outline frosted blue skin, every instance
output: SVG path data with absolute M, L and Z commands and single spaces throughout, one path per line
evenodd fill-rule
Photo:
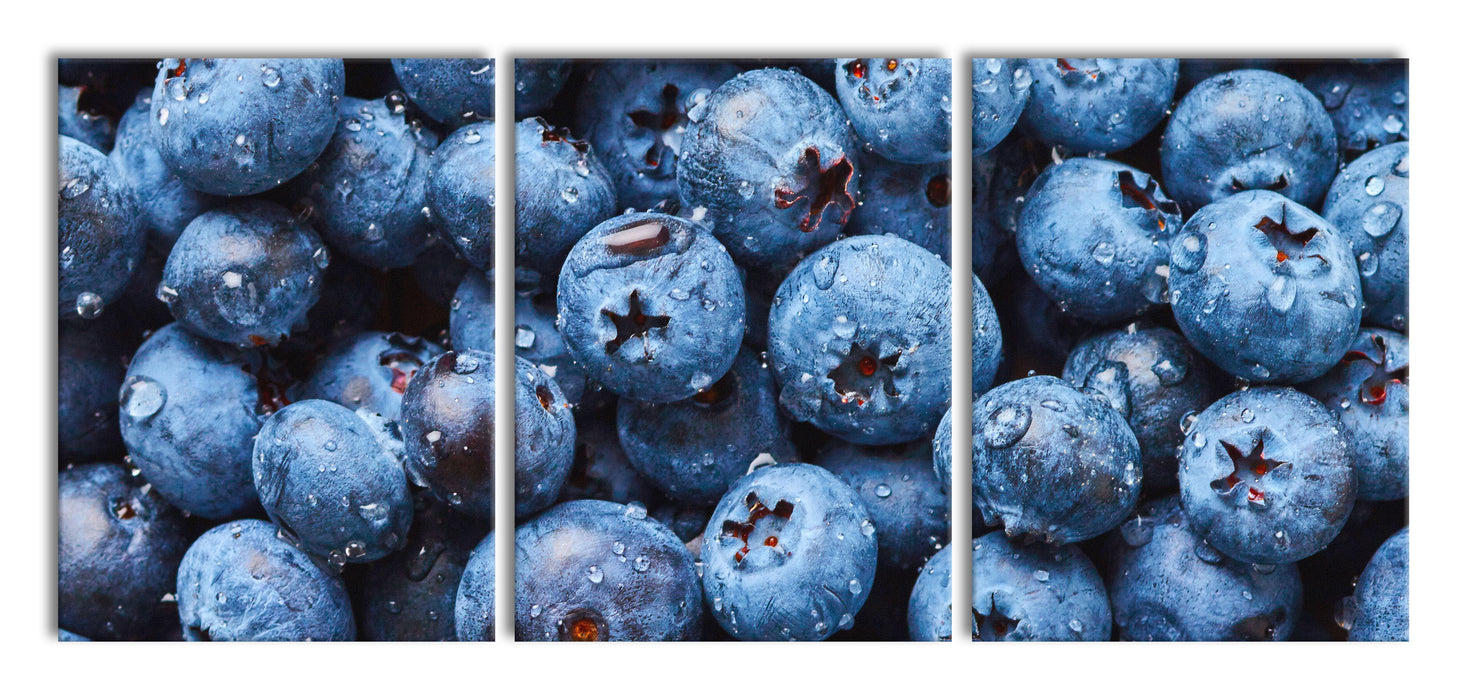
M 860 186 L 862 198 L 846 230 L 847 235 L 872 235 L 891 234 L 909 240 L 938 255 L 948 264 L 951 260 L 950 242 L 951 230 L 951 163 L 947 160 L 929 164 L 909 165 L 888 161 L 877 155 L 863 153 L 861 160 Z M 976 257 L 982 257 L 986 254 L 981 250 Z
M 1409 529 L 1405 527 L 1384 543 L 1373 556 L 1358 580 L 1353 599 L 1355 614 L 1348 636 L 1350 641 L 1409 641 Z
M 355 641 L 356 627 L 348 594 L 340 577 L 302 551 L 277 537 L 275 525 L 259 520 L 238 520 L 219 525 L 200 536 L 186 551 L 178 572 L 178 608 L 185 641 Z
M 1341 421 L 1350 448 L 1352 468 L 1358 479 L 1357 499 L 1362 500 L 1395 500 L 1408 496 L 1409 466 L 1409 387 L 1407 383 L 1409 340 L 1406 336 L 1382 329 L 1363 327 L 1341 362 L 1320 378 L 1298 387 L 1318 400 Z
M 518 520 L 547 508 L 557 500 L 573 466 L 576 436 L 575 417 L 568 402 L 555 381 L 537 365 L 517 356 L 515 360 L 515 433 L 516 437 L 515 484 L 515 512 Z
M 336 561 L 365 562 L 378 560 L 402 547 L 413 517 L 413 506 L 403 468 L 401 448 L 379 438 L 368 423 L 344 406 L 316 398 L 293 403 L 269 416 L 255 440 L 252 471 L 254 485 L 269 517 L 304 551 Z
M 1166 117 L 1178 79 L 1179 59 L 1142 58 L 1052 59 L 1034 58 L 1026 61 L 1034 82 L 1022 120 L 1035 135 L 1047 144 L 1061 146 L 1075 153 L 1097 152 L 1108 153 L 1122 150 L 1136 143 Z
M 490 532 L 470 552 L 459 582 L 453 608 L 453 622 L 458 641 L 495 641 L 495 567 L 496 557 L 494 532 Z
M 1176 495 L 1144 503 L 1135 517 L 1129 518 L 1110 539 L 1107 584 L 1115 625 L 1122 640 L 1143 641 L 1280 641 L 1288 639 L 1301 613 L 1303 592 L 1298 568 L 1293 564 L 1260 567 L 1230 559 L 1209 545 L 1193 531 Z
M 1341 422 L 1316 400 L 1293 388 L 1265 386 L 1236 392 L 1221 399 L 1199 414 L 1183 443 L 1178 476 L 1182 502 L 1194 531 L 1220 552 L 1240 561 L 1269 565 L 1295 562 L 1323 550 L 1345 525 L 1357 494 L 1357 479 L 1351 463 L 1350 450 Z
M 783 281 L 771 304 L 768 352 L 781 387 L 780 404 L 793 419 L 808 422 L 829 433 L 858 444 L 895 444 L 929 436 L 947 408 L 951 388 L 950 271 L 937 256 L 908 241 L 892 236 L 858 236 L 839 240 L 806 257 Z M 973 391 L 981 392 L 991 384 L 1000 358 L 1001 340 L 996 314 L 984 288 L 974 280 Z M 875 361 L 867 374 L 861 368 L 864 357 Z
M 873 153 L 896 162 L 914 164 L 942 162 L 950 159 L 952 119 L 951 95 L 952 71 L 950 59 L 918 58 L 839 58 L 834 60 L 836 94 L 858 137 Z
M 1029 100 L 1033 86 L 1033 78 L 1025 59 L 972 59 L 972 156 L 977 157 L 995 148 L 1015 127 Z
M 1165 302 L 1169 241 L 1182 229 L 1183 219 L 1178 208 L 1146 173 L 1114 161 L 1088 158 L 1072 158 L 1046 168 L 1030 187 L 1018 224 L 1015 241 L 1024 268 L 1038 286 L 1070 313 L 1096 323 L 1117 322 L 1145 314 Z
M 779 412 L 773 375 L 749 349 L 742 349 L 728 373 L 706 391 L 673 403 L 649 403 L 626 399 L 618 402 L 616 419 L 620 444 L 634 469 L 678 505 L 713 506 L 733 482 L 747 473 L 750 464 L 765 455 L 779 462 L 796 459 L 796 449 L 790 441 L 786 420 Z
M 557 289 L 557 306 L 563 340 L 589 379 L 626 398 L 656 403 L 685 399 L 713 384 L 731 368 L 743 338 L 745 306 L 744 293 L 739 271 L 721 244 L 702 226 L 688 220 L 662 214 L 638 213 L 617 216 L 596 226 L 576 243 L 562 268 Z M 635 329 L 616 325 L 634 320 L 633 297 L 647 322 Z
M 58 558 L 57 609 L 59 626 L 94 639 L 136 639 L 158 608 L 162 596 L 173 591 L 178 565 L 190 541 L 182 515 L 117 464 L 92 464 L 67 469 L 58 474 Z
M 320 238 L 310 226 L 299 222 L 286 208 L 260 199 L 232 202 L 202 215 L 189 224 L 170 251 L 159 289 L 159 298 L 165 301 L 176 319 L 192 332 L 214 340 L 243 347 L 277 345 L 305 320 L 307 313 L 320 297 L 329 256 Z
M 984 641 L 1110 641 L 1112 618 L 1104 582 L 1095 567 L 1078 546 L 1018 545 L 996 530 L 973 541 L 973 639 Z
M 416 494 L 412 528 L 401 550 L 367 566 L 361 587 L 354 599 L 360 639 L 377 641 L 453 641 L 460 638 L 456 631 L 456 603 L 461 583 L 472 552 L 489 530 L 492 524 L 462 515 L 425 493 Z M 477 612 L 465 620 L 478 620 Z
M 949 527 L 947 485 L 939 483 L 933 464 L 935 449 L 929 440 L 918 440 L 905 445 L 887 446 L 863 446 L 833 439 L 825 445 L 814 459 L 816 463 L 842 479 L 856 492 L 878 529 L 879 565 L 896 569 L 912 570 L 919 567 L 948 541 Z
M 665 200 L 678 201 L 676 169 L 684 135 L 689 126 L 687 113 L 713 90 L 740 71 L 733 63 L 684 61 L 609 61 L 601 62 L 588 69 L 584 88 L 577 97 L 573 128 L 588 141 L 614 181 L 619 207 L 646 210 Z
M 1354 160 L 1337 174 L 1327 194 L 1321 213 L 1334 229 L 1351 243 L 1361 280 L 1365 322 L 1405 332 L 1408 326 L 1410 213 L 1409 202 L 1409 143 L 1404 141 L 1374 149 Z
M 725 630 L 736 639 L 768 641 L 789 640 L 820 641 L 851 625 L 870 593 L 877 568 L 877 530 L 856 493 L 836 476 L 821 468 L 801 462 L 760 467 L 734 484 L 715 509 L 703 534 L 703 584 L 706 607 Z M 740 527 L 753 526 L 745 535 Z
M 1372 64 L 1334 62 L 1304 77 L 1303 84 L 1320 100 L 1330 116 L 1335 128 L 1342 159 L 1349 164 L 1360 154 L 1397 141 L 1406 141 L 1409 136 L 1409 88 L 1407 60 L 1388 60 Z
M 444 124 L 456 126 L 472 121 L 493 119 L 495 99 L 495 76 L 494 59 L 485 58 L 452 59 L 440 58 L 390 59 L 394 73 L 410 99 L 431 118 Z
M 516 123 L 515 237 L 517 265 L 534 269 L 548 276 L 559 270 L 571 247 L 590 231 L 617 212 L 616 190 L 609 173 L 588 143 L 538 117 Z
M 516 354 L 538 366 L 555 380 L 569 402 L 575 405 L 580 403 L 586 388 L 586 376 L 584 370 L 574 362 L 562 339 L 556 324 L 553 293 L 543 295 L 538 287 L 522 287 L 517 285 L 515 300 L 515 323 L 514 338 Z M 495 333 L 494 317 L 493 280 L 476 270 L 464 275 L 449 303 L 449 330 L 450 344 L 457 349 L 476 349 L 492 353 Z
M 1269 189 L 1307 206 L 1316 206 L 1334 178 L 1337 159 L 1336 135 L 1322 102 L 1300 84 L 1278 73 L 1249 69 L 1215 75 L 1196 86 L 1180 100 L 1164 131 L 1161 148 L 1161 179 L 1187 212 L 1244 190 Z
M 337 123 L 336 105 L 344 92 L 345 68 L 341 59 L 167 59 L 162 60 L 154 86 L 151 107 L 161 158 L 189 187 L 207 193 L 234 196 L 257 194 L 277 186 L 303 172 L 326 149 Z
M 126 367 L 121 359 L 135 350 L 115 328 L 115 324 L 69 321 L 59 323 L 57 342 L 57 435 L 60 461 L 67 464 L 114 458 L 124 453 L 119 430 L 117 392 L 122 383 Z
M 843 111 L 832 95 L 794 70 L 763 69 L 744 72 L 720 85 L 689 117 L 691 124 L 685 134 L 678 165 L 678 190 L 684 212 L 707 221 L 738 263 L 749 268 L 782 266 L 837 238 L 856 205 L 857 143 Z
M 58 312 L 60 318 L 75 318 L 84 312 L 93 317 L 122 295 L 135 269 L 142 261 L 146 240 L 136 197 L 124 177 L 102 152 L 70 137 L 58 136 Z
M 396 268 L 410 266 L 427 245 L 430 233 L 430 217 L 426 210 L 431 155 L 438 142 L 437 135 L 409 123 L 401 111 L 396 112 L 383 100 L 366 100 L 348 97 L 338 102 L 336 129 L 325 151 L 289 187 L 311 202 L 312 223 L 333 248 L 372 268 Z
M 496 200 L 496 148 L 493 122 L 474 122 L 461 127 L 444 139 L 433 152 L 426 196 L 429 208 L 440 239 L 449 245 L 459 257 L 480 270 L 492 270 L 494 259 L 494 216 Z
M 1136 505 L 1140 493 L 1142 476 L 1138 441 L 1123 417 L 1100 394 L 1084 394 L 1057 377 L 1035 375 L 998 386 L 973 403 L 973 498 L 987 525 L 1002 525 L 1007 536 L 1058 545 L 1078 542 L 1098 536 L 1120 524 Z
M 223 198 L 191 189 L 164 163 L 158 148 L 157 128 L 151 113 L 152 89 L 145 89 L 139 93 L 133 105 L 120 119 L 115 142 L 109 158 L 137 195 L 142 224 L 152 248 L 166 254 L 190 221 L 199 215 L 223 203 Z
M 414 373 L 432 358 L 442 353 L 444 348 L 432 342 L 406 335 L 373 331 L 365 331 L 343 339 L 332 346 L 318 363 L 310 377 L 292 391 L 297 399 L 324 399 L 344 406 L 351 410 L 364 409 L 393 421 L 400 419 L 403 392 Z
M 1183 334 L 1196 350 L 1222 369 L 1247 381 L 1289 384 L 1320 377 L 1341 358 L 1355 336 L 1362 316 L 1361 284 L 1350 242 L 1325 220 L 1303 206 L 1271 191 L 1253 190 L 1233 195 L 1206 206 L 1191 217 L 1172 242 L 1168 281 L 1173 314 Z
M 952 544 L 943 547 L 924 564 L 911 592 L 907 613 L 908 631 L 912 641 L 952 641 Z
M 524 119 L 540 114 L 549 108 L 571 75 L 572 63 L 567 59 L 515 59 L 514 71 L 515 89 L 515 119 Z
M 687 641 L 700 638 L 702 610 L 699 581 L 692 554 L 667 527 L 648 517 L 643 507 L 588 500 L 560 503 L 515 531 L 515 613 L 516 639 L 524 641 L 566 641 L 577 638 L 589 641 Z
M 145 340 L 134 355 L 119 394 L 122 437 L 137 468 L 162 496 L 182 510 L 214 520 L 251 514 L 258 503 L 251 476 L 252 442 L 270 408 L 261 404 L 262 390 L 254 372 L 264 363 L 257 351 L 241 350 L 196 337 L 175 323 L 157 330 Z

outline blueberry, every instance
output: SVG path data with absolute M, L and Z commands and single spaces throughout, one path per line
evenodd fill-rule
M 1060 146 L 1073 152 L 1115 152 L 1135 144 L 1166 117 L 1178 79 L 1178 59 L 1061 58 L 1055 59 L 1034 58 L 1026 60 L 1034 82 L 1022 119 L 1028 129 L 1047 144 Z
M 492 521 L 494 509 L 494 355 L 475 351 L 447 351 L 420 367 L 409 381 L 402 398 L 400 421 L 406 455 L 405 468 L 415 483 L 430 489 L 435 496 L 467 514 Z
M 337 123 L 336 104 L 344 90 L 344 65 L 340 59 L 168 59 L 161 61 L 154 86 L 151 108 L 162 160 L 191 188 L 213 194 L 238 196 L 262 193 L 298 175 L 327 147 Z
M 146 484 L 133 480 L 125 467 L 113 464 L 92 464 L 64 470 L 58 476 L 58 622 L 63 628 L 94 639 L 126 639 L 137 637 L 165 594 L 172 593 L 179 563 L 189 542 L 182 516 Z
M 291 404 L 269 416 L 256 438 L 253 454 L 253 481 L 262 503 L 271 520 L 304 551 L 338 562 L 364 562 L 378 560 L 403 546 L 414 512 L 402 466 L 401 442 L 380 439 L 369 425 L 350 409 L 328 401 L 309 399 Z
M 588 143 L 573 137 L 567 129 L 554 127 L 537 116 L 516 124 L 516 263 L 548 273 L 558 270 L 571 247 L 584 235 L 616 212 L 616 190 L 610 175 Z
M 494 262 L 494 225 L 496 194 L 496 148 L 493 122 L 474 122 L 461 127 L 443 140 L 432 153 L 426 200 L 440 237 L 458 256 L 480 270 L 492 269 Z
M 369 328 L 377 317 L 383 302 L 384 293 L 372 271 L 344 255 L 329 259 L 329 250 L 323 246 L 320 259 L 328 260 L 329 264 L 322 276 L 320 298 L 308 310 L 303 320 L 292 328 L 291 336 L 276 346 L 284 354 L 315 356 Z M 151 293 L 155 301 L 157 284 Z M 313 262 L 318 262 L 313 253 Z
M 1318 203 L 1333 178 L 1337 156 L 1336 139 L 1328 114 L 1318 99 L 1297 82 L 1275 72 L 1248 69 L 1215 75 L 1196 86 L 1179 102 L 1163 134 L 1161 149 L 1161 176 L 1173 196 L 1189 211 L 1245 190 L 1267 189 L 1308 206 Z
M 456 254 L 453 248 L 442 241 L 440 235 L 435 232 L 429 239 L 428 245 L 413 264 L 413 275 L 417 285 L 431 301 L 440 306 L 450 307 L 455 291 L 471 266 Z
M 298 399 L 322 399 L 334 402 L 352 410 L 363 409 L 383 415 L 388 420 L 399 421 L 404 394 L 410 381 L 419 368 L 444 351 L 436 343 L 398 333 L 364 331 L 337 342 L 319 362 L 309 378 L 295 389 L 294 394 Z
M 1409 145 L 1405 141 L 1373 150 L 1353 161 L 1337 175 L 1327 195 L 1321 213 L 1334 229 L 1350 242 L 1361 280 L 1364 305 L 1363 318 L 1374 324 L 1405 331 L 1408 323 L 1409 227 L 1408 187 L 1409 183 Z
M 648 403 L 625 398 L 619 402 L 616 419 L 620 443 L 634 469 L 676 503 L 709 507 L 719 501 L 731 484 L 747 473 L 751 464 L 790 461 L 797 457 L 783 416 L 778 411 L 773 374 L 750 350 L 741 350 L 731 369 L 722 378 L 689 398 L 670 403 Z
M 1351 641 L 1408 641 L 1409 621 L 1409 529 L 1404 527 L 1378 549 L 1361 575 L 1353 597 L 1349 602 L 1353 616 L 1348 636 Z
M 1014 129 L 1030 98 L 1034 80 L 1025 59 L 997 58 L 977 59 L 972 59 L 972 155 L 976 157 L 992 150 Z
M 1340 421 L 1315 400 L 1297 390 L 1281 387 L 1262 387 L 1236 392 L 1217 401 L 1198 416 L 1184 442 L 1178 468 L 1181 497 L 1194 531 L 1217 549 L 1235 559 L 1262 565 L 1295 562 L 1323 549 L 1342 529 L 1356 496 L 1357 480 L 1351 465 L 1351 452 Z
M 1000 532 L 992 532 L 974 540 L 972 632 L 975 641 L 1109 641 L 1111 636 L 1111 610 L 1102 578 L 1085 554 L 1075 545 L 1052 547 L 1037 544 L 1017 545 Z
M 527 641 L 676 641 L 698 639 L 701 627 L 699 583 L 692 554 L 666 526 L 647 518 L 645 509 L 600 501 L 583 500 L 561 503 L 516 529 L 515 602 L 516 639 Z
M 705 217 L 736 261 L 751 268 L 784 264 L 835 239 L 856 207 L 856 141 L 837 100 L 794 70 L 766 69 L 744 72 L 720 85 L 689 117 L 692 123 L 685 135 L 677 175 L 680 200 L 696 219 Z
M 282 405 L 283 390 L 271 380 L 264 358 L 254 351 L 241 350 L 195 337 L 174 323 L 157 330 L 145 340 L 134 355 L 120 390 L 121 433 L 129 454 L 144 476 L 166 500 L 183 510 L 214 520 L 249 514 L 257 502 L 250 471 L 252 441 L 267 415 Z
M 939 480 L 933 464 L 935 449 L 929 440 L 918 440 L 904 445 L 882 446 L 866 446 L 833 440 L 821 449 L 814 461 L 847 483 L 858 496 L 877 528 L 879 565 L 896 569 L 917 569 L 947 543 L 949 526 L 947 488 Z
M 368 100 L 346 97 L 336 105 L 336 129 L 326 149 L 289 187 L 309 201 L 314 223 L 325 240 L 337 250 L 372 268 L 393 268 L 409 266 L 427 245 L 429 234 L 427 195 L 432 152 L 439 142 L 435 135 L 407 122 L 401 110 L 395 111 L 383 100 Z
M 974 271 L 986 286 L 993 287 L 1010 273 L 1011 269 L 1019 267 L 1014 241 L 1019 219 L 1030 186 L 1038 176 L 1053 160 L 1050 152 L 1039 141 L 1017 134 L 1006 139 L 989 152 L 974 158 L 972 165 L 972 258 Z
M 779 287 L 770 315 L 769 352 L 781 388 L 780 403 L 795 420 L 806 421 L 842 439 L 863 444 L 890 444 L 910 441 L 931 433 L 947 406 L 950 394 L 950 269 L 935 255 L 910 242 L 893 236 L 858 236 L 834 242 L 802 260 Z M 973 389 L 981 392 L 992 380 L 999 360 L 1000 330 L 987 292 L 974 282 Z
M 1057 302 L 1062 310 L 1097 323 L 1116 322 L 1143 314 L 1165 302 L 1169 242 L 1184 225 L 1179 208 L 1148 174 L 1114 161 L 1075 157 L 1047 168 L 1032 185 L 1018 222 L 1016 242 L 1020 259 L 1036 284 Z
M 76 139 L 100 151 L 105 152 L 112 148 L 116 127 L 106 115 L 94 111 L 89 99 L 89 89 L 85 87 L 69 87 L 62 85 L 58 86 L 59 94 L 58 110 L 59 134 Z
M 1131 323 L 1121 329 L 1102 332 L 1083 340 L 1071 353 L 1066 362 L 1063 377 L 1074 385 L 1099 391 L 1127 421 L 1138 441 L 1144 475 L 1143 488 L 1150 493 L 1165 493 L 1177 488 L 1177 452 L 1183 437 L 1182 423 L 1207 408 L 1221 393 L 1209 367 L 1176 332 L 1148 324 Z
M 1409 135 L 1409 92 L 1406 60 L 1389 60 L 1383 62 L 1368 64 L 1331 63 L 1309 74 L 1303 84 L 1319 99 L 1331 118 L 1343 158 L 1349 162 L 1361 153 L 1373 150 L 1379 146 L 1407 140 Z
M 548 109 L 567 81 L 571 72 L 571 61 L 563 59 L 516 59 L 514 68 L 515 90 L 515 119 L 525 119 L 541 113 Z
M 952 544 L 943 547 L 923 565 L 911 592 L 907 612 L 908 629 L 910 638 L 915 641 L 952 641 Z
M 340 577 L 300 550 L 277 537 L 275 526 L 259 520 L 239 520 L 222 524 L 204 533 L 189 547 L 178 570 L 178 610 L 186 641 L 350 641 L 356 638 L 356 628 L 348 595 Z
M 742 337 L 745 307 L 740 277 L 723 246 L 701 226 L 688 220 L 661 214 L 624 214 L 597 225 L 575 244 L 561 271 L 556 295 L 561 334 L 573 357 L 585 368 L 588 377 L 621 396 L 642 401 L 665 402 L 681 400 L 708 388 L 732 366 Z
M 718 504 L 703 534 L 704 597 L 715 618 L 728 633 L 741 640 L 822 640 L 851 625 L 870 592 L 877 567 L 877 531 L 858 495 L 842 480 L 822 468 L 802 463 L 788 463 L 758 468 L 734 484 Z
M 469 553 L 466 560 L 460 565 L 461 571 L 455 592 L 453 608 L 453 629 L 459 641 L 495 641 L 495 567 L 496 558 L 494 533 L 490 531 Z
M 1408 496 L 1408 365 L 1409 341 L 1407 337 L 1387 330 L 1363 328 L 1342 360 L 1321 378 L 1300 386 L 1301 390 L 1318 400 L 1341 421 L 1350 451 L 1350 460 L 1358 482 L 1356 498 L 1364 500 L 1395 500 Z
M 412 527 L 401 550 L 368 565 L 360 591 L 352 604 L 358 615 L 358 629 L 361 639 L 379 641 L 453 641 L 458 639 L 456 607 L 462 577 L 466 572 L 474 549 L 491 525 L 462 515 L 423 493 L 416 498 Z
M 322 274 L 330 259 L 319 237 L 308 225 L 297 222 L 284 207 L 264 201 L 243 201 L 228 204 L 199 216 L 185 228 L 169 254 L 158 294 L 184 328 L 207 338 L 240 346 L 277 345 L 302 320 L 321 294 Z
M 419 59 L 392 59 L 391 64 L 395 75 L 410 99 L 431 118 L 444 124 L 457 125 L 467 122 L 493 119 L 495 99 L 495 79 L 494 58 L 423 58 Z
M 847 229 L 849 235 L 870 235 L 891 234 L 913 242 L 941 257 L 945 263 L 950 262 L 951 206 L 951 164 L 947 161 L 925 164 L 907 165 L 886 160 L 876 155 L 864 154 L 861 159 L 860 189 L 862 197 Z
M 1302 600 L 1301 576 L 1295 564 L 1256 566 L 1228 558 L 1194 532 L 1176 495 L 1147 502 L 1111 538 L 1107 584 L 1115 625 L 1122 640 L 1149 641 L 1278 641 L 1288 639 L 1300 615 Z
M 541 293 L 539 286 L 533 284 L 517 285 L 515 303 L 515 324 L 514 334 L 515 354 L 533 363 L 556 381 L 570 403 L 579 405 L 586 388 L 586 374 L 584 369 L 575 363 L 557 328 L 554 295 Z M 450 302 L 450 343 L 457 349 L 475 349 L 491 353 L 494 348 L 494 310 L 493 279 L 476 271 L 464 275 Z
M 515 462 L 515 516 L 520 519 L 545 509 L 555 502 L 570 473 L 574 461 L 576 433 L 574 416 L 557 383 L 539 367 L 520 357 L 515 358 L 515 416 L 516 453 Z
M 837 58 L 835 62 L 836 94 L 856 133 L 866 148 L 883 158 L 901 163 L 917 164 L 943 162 L 949 159 L 951 148 L 952 108 L 951 101 L 952 75 L 951 60 L 944 58 Z
M 1120 524 L 1137 503 L 1142 481 L 1138 441 L 1125 420 L 1101 396 L 1084 394 L 1057 377 L 1036 375 L 997 386 L 973 405 L 973 504 L 982 511 L 986 525 L 1002 524 L 1007 536 L 1061 545 L 1090 539 Z
M 58 143 L 58 309 L 60 318 L 96 318 L 105 306 L 120 296 L 143 256 L 146 240 L 136 197 L 122 173 L 98 150 L 67 136 L 60 136 Z
M 118 123 L 115 145 L 109 156 L 113 165 L 132 188 L 138 199 L 141 223 L 151 247 L 166 254 L 187 225 L 198 216 L 222 203 L 222 198 L 192 189 L 165 164 L 159 150 L 157 129 L 151 114 L 151 88 L 139 93 L 132 107 L 125 112 Z
M 1256 190 L 1232 195 L 1205 207 L 1190 218 L 1172 244 L 1169 283 L 1173 314 L 1182 333 L 1199 352 L 1227 372 L 1250 381 L 1293 384 L 1320 376 L 1339 360 L 1356 334 L 1362 313 L 1360 280 L 1349 240 L 1318 215 L 1278 193 Z
M 1185 92 L 1205 80 L 1215 75 L 1242 69 L 1254 69 L 1271 71 L 1286 74 L 1291 73 L 1290 64 L 1296 62 L 1288 59 L 1262 58 L 1182 58 L 1179 63 L 1179 88 Z
M 739 72 L 732 63 L 668 61 L 606 61 L 590 69 L 584 90 L 577 97 L 574 129 L 586 139 L 607 169 L 616 188 L 616 199 L 624 207 L 646 211 L 661 201 L 678 199 L 676 171 L 685 131 L 689 128 L 688 114 L 718 86 Z
M 123 448 L 119 430 L 117 393 L 123 382 L 126 366 L 123 360 L 131 350 L 110 327 L 98 327 L 93 323 L 63 321 L 59 324 L 57 377 L 58 381 L 58 408 L 57 431 L 60 458 L 65 464 L 121 456 Z

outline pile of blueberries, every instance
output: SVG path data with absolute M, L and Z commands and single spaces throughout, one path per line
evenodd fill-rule
M 781 61 L 515 61 L 515 627 L 517 640 L 951 639 L 948 489 L 951 469 L 950 62 L 941 58 Z M 494 639 L 494 73 L 492 60 L 168 59 L 162 61 L 61 61 L 59 179 L 59 623 L 62 639 L 479 640 Z M 973 225 L 974 639 L 1402 639 L 1406 637 L 1406 78 L 1405 63 L 1073 59 L 973 60 Z

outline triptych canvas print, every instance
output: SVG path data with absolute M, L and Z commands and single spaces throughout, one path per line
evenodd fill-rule
M 60 59 L 58 66 L 58 622 L 60 640 L 303 641 L 1039 641 L 1408 640 L 1408 61 L 1395 59 L 960 58 L 676 59 Z M 499 619 L 513 620 L 514 639 L 494 638 Z

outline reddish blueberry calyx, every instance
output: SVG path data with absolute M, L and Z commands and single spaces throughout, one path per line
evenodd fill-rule
M 765 547 L 781 552 L 779 535 L 793 513 L 793 503 L 780 499 L 772 509 L 765 505 L 755 492 L 746 495 L 745 504 L 748 509 L 748 515 L 744 521 L 725 520 L 722 526 L 721 537 L 738 539 L 742 545 L 733 556 L 735 563 L 742 563 L 751 551 L 751 538 Z M 782 551 L 787 557 L 794 553 L 788 549 Z
M 838 365 L 826 375 L 833 383 L 835 391 L 840 394 L 842 403 L 856 402 L 861 407 L 880 390 L 892 398 L 899 396 L 893 371 L 901 356 L 901 350 L 885 356 L 879 355 L 877 343 L 871 349 L 863 348 L 858 342 L 852 342 L 850 349 Z
M 929 180 L 925 189 L 927 199 L 932 206 L 939 208 L 949 206 L 951 199 L 951 184 L 950 177 L 946 174 L 935 176 Z
M 601 313 L 612 321 L 616 331 L 616 337 L 606 343 L 605 349 L 608 354 L 613 354 L 627 341 L 636 336 L 645 337 L 651 328 L 664 328 L 669 324 L 670 316 L 650 315 L 644 312 L 638 292 L 634 289 L 629 296 L 627 314 L 620 314 L 609 309 L 602 309 Z
M 247 365 L 243 366 L 243 370 L 255 379 L 257 390 L 257 412 L 263 416 L 268 416 L 290 404 L 291 400 L 286 396 L 286 390 L 288 383 L 280 380 L 277 372 L 267 364 L 262 363 L 258 368 Z
M 553 394 L 547 386 L 543 385 L 538 385 L 535 389 L 536 396 L 543 409 L 551 412 L 553 404 Z
M 663 160 L 663 151 L 666 147 L 662 135 L 686 123 L 686 115 L 678 103 L 679 90 L 676 85 L 666 84 L 661 92 L 661 104 L 658 111 L 644 110 L 637 110 L 626 115 L 635 126 L 656 132 L 653 145 L 645 154 L 644 161 L 649 170 L 657 168 Z
M 542 146 L 550 143 L 563 142 L 571 146 L 580 153 L 585 154 L 591 149 L 587 141 L 572 138 L 570 130 L 564 127 L 553 127 L 542 118 L 536 117 L 541 132 Z
M 558 622 L 557 629 L 560 641 L 573 641 L 584 642 L 607 641 L 606 624 L 603 618 L 594 611 L 587 609 L 578 609 L 569 613 Z
M 1385 340 L 1380 335 L 1372 335 L 1370 352 L 1356 349 L 1347 352 L 1342 361 L 1346 363 L 1363 363 L 1369 366 L 1371 372 L 1359 383 L 1359 397 L 1363 403 L 1374 406 L 1382 405 L 1387 398 L 1388 388 L 1391 384 L 1408 385 L 1408 365 L 1392 370 L 1387 368 L 1387 353 Z
M 379 364 L 390 371 L 390 389 L 399 394 L 403 394 L 410 380 L 422 366 L 422 362 L 418 356 L 409 350 L 393 350 L 385 351 L 379 355 Z
M 857 204 L 849 188 L 855 170 L 848 158 L 844 155 L 827 167 L 822 168 L 819 150 L 812 145 L 804 151 L 797 165 L 797 172 L 805 178 L 805 184 L 798 193 L 786 187 L 776 187 L 775 192 L 775 204 L 778 209 L 787 209 L 806 199 L 808 203 L 808 210 L 799 223 L 799 229 L 807 233 L 815 231 L 820 225 L 828 206 L 835 206 L 839 213 L 838 223 L 844 225 Z
M 1057 59 L 1057 66 L 1064 76 L 1084 76 L 1093 81 L 1099 80 L 1100 71 L 1093 59 L 1062 59 Z
M 845 68 L 848 74 L 852 77 L 859 80 L 865 78 L 867 73 L 865 64 L 862 59 L 855 59 L 846 63 Z
M 1145 178 L 1145 185 L 1140 185 L 1131 171 L 1117 171 L 1116 184 L 1120 193 L 1122 208 L 1127 209 L 1139 208 L 1156 214 L 1156 224 L 1160 232 L 1166 229 L 1166 223 L 1164 214 L 1181 215 L 1177 203 L 1157 197 L 1157 182 L 1150 178 Z
M 167 79 L 181 77 L 185 73 L 187 68 L 185 59 L 179 59 L 178 65 L 167 73 Z
M 126 500 L 119 500 L 113 504 L 112 511 L 117 518 L 123 520 L 127 520 L 136 516 L 136 510 L 131 502 Z
M 1247 489 L 1247 499 L 1249 503 L 1262 505 L 1266 500 L 1262 480 L 1265 475 L 1281 466 L 1290 463 L 1268 458 L 1263 455 L 1264 444 L 1262 439 L 1257 439 L 1250 452 L 1246 454 L 1238 447 L 1226 441 L 1220 441 L 1233 464 L 1233 471 L 1221 479 L 1214 480 L 1210 485 L 1220 495 L 1228 495 L 1243 484 Z
M 1276 250 L 1276 262 L 1282 262 L 1292 259 L 1301 259 L 1305 257 L 1313 257 L 1325 262 L 1325 258 L 1317 254 L 1304 255 L 1304 250 L 1320 230 L 1316 226 L 1299 231 L 1292 230 L 1287 223 L 1288 207 L 1283 207 L 1278 221 L 1266 216 L 1253 226 L 1265 235 Z
M 990 608 L 990 613 L 986 614 L 982 613 L 976 608 L 972 609 L 973 624 L 972 631 L 972 641 L 1002 641 L 1014 630 L 1018 628 L 1019 619 L 1008 617 L 997 609 L 997 603 L 991 593 Z

